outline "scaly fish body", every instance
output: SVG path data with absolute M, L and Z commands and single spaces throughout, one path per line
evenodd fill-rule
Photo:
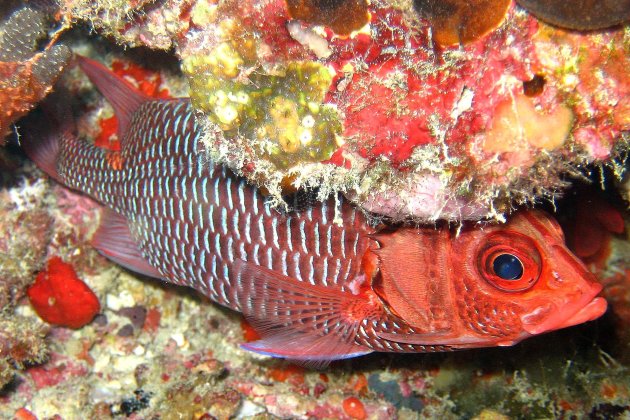
M 595 296 L 601 288 L 578 260 L 566 250 L 561 231 L 550 217 L 536 211 L 519 212 L 507 225 L 465 230 L 457 237 L 447 229 L 423 229 L 401 228 L 391 231 L 369 224 L 363 214 L 338 197 L 299 212 L 281 213 L 270 208 L 258 190 L 222 167 L 209 163 L 201 141 L 202 130 L 197 124 L 188 99 L 154 100 L 139 93 L 95 61 L 79 58 L 80 66 L 114 106 L 120 122 L 121 152 L 105 151 L 65 134 L 58 143 L 52 141 L 27 147 L 28 155 L 59 181 L 91 196 L 109 208 L 93 243 L 101 252 L 131 269 L 198 290 L 216 302 L 243 313 L 263 335 L 263 339 L 243 346 L 260 353 L 312 361 L 326 361 L 378 351 L 413 352 L 513 344 L 528 336 L 593 319 L 605 311 L 605 302 Z
M 221 166 L 211 164 L 200 145 L 201 128 L 197 126 L 189 100 L 148 101 L 137 109 L 120 153 L 108 152 L 70 137 L 63 144 L 58 168 L 62 181 L 67 185 L 88 194 L 128 221 L 132 235 L 149 264 L 159 270 L 159 276 L 175 283 L 193 287 L 223 305 L 242 312 L 244 302 L 249 301 L 251 291 L 245 290 L 232 265 L 238 259 L 249 261 L 299 280 L 331 286 L 343 284 L 358 272 L 361 261 L 370 241 L 366 235 L 371 231 L 362 214 L 341 201 L 337 204 L 331 200 L 296 214 L 286 215 L 270 208 L 259 191 Z M 333 221 L 340 216 L 344 221 L 343 227 Z

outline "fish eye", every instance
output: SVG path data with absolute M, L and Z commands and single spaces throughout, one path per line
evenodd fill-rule
M 508 253 L 504 253 L 497 256 L 494 260 L 492 265 L 494 273 L 499 277 L 505 280 L 518 280 L 522 277 L 524 272 L 524 268 L 522 263 L 517 257 L 513 255 Z
M 537 282 L 541 275 L 543 263 L 540 253 L 534 241 L 530 238 L 517 232 L 496 232 L 486 237 L 477 250 L 476 264 L 477 272 L 486 283 L 499 290 L 510 293 L 524 292 L 532 288 Z

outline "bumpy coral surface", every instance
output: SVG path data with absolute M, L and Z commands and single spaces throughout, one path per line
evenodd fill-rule
M 246 2 L 197 0 L 192 2 L 168 1 L 153 5 L 138 1 L 121 7 L 113 1 L 62 1 L 63 13 L 85 20 L 123 44 L 161 49 L 174 47 L 190 84 L 193 105 L 203 113 L 210 155 L 263 186 L 277 199 L 286 187 L 316 186 L 322 197 L 339 189 L 369 210 L 398 218 L 413 216 L 418 220 L 497 218 L 514 204 L 549 197 L 563 187 L 562 174 L 585 162 L 606 162 L 627 146 L 630 114 L 626 98 L 630 93 L 627 71 L 630 61 L 628 26 L 588 32 L 568 31 L 548 25 L 515 4 L 504 1 L 483 1 L 474 7 L 454 1 L 444 10 L 429 2 L 391 1 L 321 3 L 304 1 L 263 0 Z M 352 9 L 356 20 L 342 18 Z
M 16 11 L 0 24 L 0 102 L 2 106 L 0 113 L 0 145 L 4 143 L 4 138 L 10 131 L 11 125 L 30 110 L 52 90 L 52 86 L 69 60 L 70 52 L 67 47 L 51 43 L 42 50 L 38 51 L 38 42 L 46 39 L 49 25 L 49 18 L 45 12 L 28 7 L 24 7 Z
M 45 360 L 47 349 L 44 339 L 47 328 L 31 319 L 15 313 L 16 307 L 25 294 L 25 290 L 32 280 L 32 274 L 38 267 L 45 255 L 50 238 L 53 219 L 46 209 L 45 198 L 47 189 L 44 181 L 25 178 L 20 181 L 12 176 L 0 176 L 1 183 L 0 198 L 0 389 L 9 383 L 13 378 L 15 373 L 31 364 Z

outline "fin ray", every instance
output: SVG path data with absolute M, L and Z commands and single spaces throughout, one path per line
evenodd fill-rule
M 57 168 L 58 158 L 64 143 L 70 144 L 76 141 L 75 134 L 75 124 L 68 101 L 62 96 L 67 93 L 64 89 L 52 92 L 41 105 L 44 114 L 28 116 L 28 128 L 20 144 L 26 154 L 41 170 L 61 184 L 65 184 Z
M 244 305 L 243 312 L 249 323 L 263 336 L 260 340 L 242 345 L 243 348 L 262 354 L 298 361 L 311 367 L 322 367 L 334 360 L 349 358 L 373 352 L 370 348 L 354 343 L 358 330 L 360 320 L 349 321 L 343 318 L 344 305 L 351 299 L 358 299 L 353 294 L 321 286 L 316 286 L 296 280 L 269 269 L 238 259 L 235 263 L 235 267 L 246 290 L 252 290 L 252 305 Z
M 151 100 L 152 98 L 139 91 L 123 78 L 119 76 L 99 62 L 77 54 L 77 60 L 80 67 L 90 80 L 105 97 L 109 103 L 113 106 L 118 122 L 118 136 L 121 141 L 130 124 L 132 116 L 139 107 L 144 103 Z
M 107 208 L 103 210 L 101 222 L 99 228 L 92 239 L 92 245 L 102 254 L 111 260 L 135 272 L 157 278 L 163 278 L 159 271 L 148 263 L 142 254 L 136 242 L 133 238 L 127 222 L 126 218 Z

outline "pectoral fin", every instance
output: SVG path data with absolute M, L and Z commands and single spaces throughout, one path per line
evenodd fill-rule
M 325 366 L 329 361 L 359 356 L 372 352 L 370 348 L 356 344 L 355 341 L 360 321 L 348 319 L 344 312 L 350 299 L 357 299 L 356 295 L 336 289 L 314 285 L 291 278 L 269 269 L 237 259 L 235 267 L 240 276 L 241 284 L 245 292 L 251 296 L 251 302 L 243 306 L 243 313 L 254 328 L 260 333 L 263 338 L 254 342 L 243 344 L 243 348 L 262 354 L 305 362 L 312 366 Z

